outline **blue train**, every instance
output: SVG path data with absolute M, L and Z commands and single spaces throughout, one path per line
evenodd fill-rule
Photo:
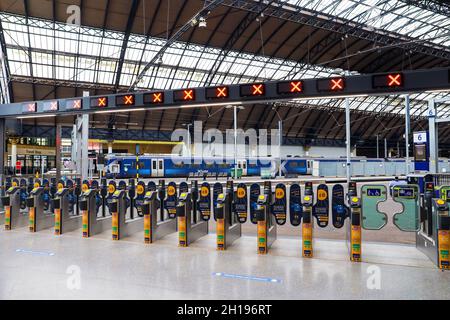
M 212 157 L 208 158 L 187 157 L 167 155 L 143 155 L 138 158 L 134 155 L 128 155 L 113 154 L 106 156 L 105 166 L 107 178 L 134 178 L 139 172 L 139 177 L 143 178 L 164 177 L 168 178 L 173 177 L 204 176 L 227 176 L 231 174 L 231 169 L 235 167 L 234 159 L 230 159 L 216 158 Z M 279 160 L 275 158 L 248 158 L 246 159 L 237 159 L 237 165 L 238 169 L 242 169 L 242 176 L 262 176 L 268 173 L 275 174 L 278 172 L 279 164 Z M 299 158 L 282 158 L 283 175 L 304 175 L 311 174 L 312 164 L 312 160 Z

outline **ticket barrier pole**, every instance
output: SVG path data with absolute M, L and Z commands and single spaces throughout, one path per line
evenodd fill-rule
M 32 189 L 26 202 L 29 209 L 29 232 L 37 232 L 46 229 L 54 227 L 55 218 L 53 213 L 45 213 L 44 208 L 44 198 L 43 200 L 44 187 L 37 186 L 33 189 Z
M 214 209 L 216 218 L 217 250 L 225 250 L 235 241 L 241 237 L 241 223 L 239 223 L 237 215 L 234 211 L 234 195 L 233 184 L 232 180 L 227 182 L 226 192 L 218 195 L 216 207 Z
M 17 185 L 13 186 L 6 190 L 6 195 L 2 197 L 2 202 L 5 208 L 5 219 L 4 217 L 5 230 L 10 230 L 18 228 L 28 226 L 28 215 L 21 213 L 20 207 L 21 205 L 21 187 Z
M 142 211 L 144 215 L 144 242 L 147 244 L 152 243 L 164 237 L 177 231 L 177 219 L 169 219 L 161 221 L 158 221 L 158 206 L 157 191 L 148 191 L 145 195 Z
M 257 224 L 257 250 L 258 254 L 267 254 L 270 248 L 273 244 L 277 237 L 277 225 L 275 221 L 275 217 L 272 213 L 272 192 L 270 180 L 264 183 L 264 193 L 258 196 L 257 204 L 256 208 L 255 213 Z
M 112 240 L 119 240 L 130 235 L 138 232 L 143 230 L 143 219 L 140 217 L 134 218 L 130 218 L 127 222 L 126 216 L 127 212 L 126 197 L 126 190 L 116 190 L 113 196 L 111 204 L 112 218 Z
M 354 262 L 361 262 L 362 250 L 362 242 L 361 219 L 361 202 L 360 198 L 356 197 L 352 197 L 350 200 L 350 222 L 349 226 L 350 230 L 350 260 Z
M 190 192 L 182 192 L 179 197 L 179 201 L 176 209 L 177 211 L 179 242 L 179 247 L 186 247 L 195 241 L 204 236 L 208 234 L 208 221 L 205 221 L 198 217 L 199 213 L 197 212 L 193 212 L 193 206 L 191 194 Z M 193 219 L 194 215 L 198 216 L 195 223 Z
M 82 225 L 82 219 L 80 215 L 70 215 L 69 210 L 69 197 L 68 199 L 69 190 L 66 188 L 60 188 L 55 194 L 55 196 L 52 200 L 52 206 L 54 210 L 55 225 L 54 230 L 55 235 L 59 235 L 79 229 Z
M 81 194 L 80 203 L 80 209 L 82 217 L 82 236 L 86 238 L 90 237 L 102 232 L 110 229 L 112 225 L 111 220 L 111 216 L 105 217 L 98 217 L 96 210 L 96 190 L 89 189 Z
M 302 257 L 309 258 L 313 257 L 313 219 L 312 215 L 313 203 L 313 195 L 306 194 L 303 198 L 303 203 L 302 201 L 303 206 L 302 223 Z

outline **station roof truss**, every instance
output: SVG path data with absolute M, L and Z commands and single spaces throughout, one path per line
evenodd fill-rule
M 308 0 L 266 1 L 240 0 L 207 1 L 201 0 L 124 0 L 74 1 L 81 9 L 81 25 L 67 24 L 67 1 L 21 0 L 4 0 L 0 5 L 1 82 L 2 102 L 33 101 L 81 96 L 85 89 L 95 96 L 127 91 L 147 64 L 151 64 L 136 86 L 136 90 L 165 90 L 293 79 L 326 78 L 336 76 L 445 67 L 450 65 L 450 30 L 449 7 L 438 1 L 381 0 L 317 1 Z M 276 109 L 285 119 L 287 136 L 304 138 L 316 135 L 328 138 L 340 137 L 341 133 L 324 135 L 337 114 L 341 114 L 344 104 L 342 100 L 324 98 L 298 102 L 286 101 L 267 104 L 255 102 L 240 112 L 244 127 L 276 126 L 277 119 Z M 135 127 L 144 129 L 169 130 L 182 124 L 207 117 L 210 126 L 220 126 L 228 111 L 222 107 L 205 107 L 185 110 L 151 111 L 116 115 L 96 115 L 90 119 L 94 125 Z M 357 136 L 366 137 L 379 131 L 394 138 L 401 132 L 389 129 L 401 124 L 401 118 L 373 128 L 380 117 L 399 118 L 404 112 L 404 101 L 400 95 L 356 97 L 351 99 L 351 107 L 356 115 L 365 115 L 367 120 L 360 120 L 356 126 Z M 442 98 L 448 96 L 448 92 L 422 92 L 411 95 L 411 113 L 419 124 L 427 113 L 427 100 L 433 97 Z M 207 27 L 201 28 L 197 25 L 183 30 L 167 48 L 159 61 L 155 57 L 174 35 L 193 17 L 207 5 L 215 2 L 215 7 L 206 15 Z M 439 106 L 439 116 L 450 117 L 450 108 L 446 103 Z M 321 119 L 324 110 L 329 110 L 327 118 Z M 323 127 L 314 127 L 323 122 Z

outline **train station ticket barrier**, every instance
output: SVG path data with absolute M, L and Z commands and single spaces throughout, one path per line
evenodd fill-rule
M 240 238 L 242 233 L 241 228 L 241 224 L 238 220 L 238 215 L 234 211 L 234 189 L 232 181 L 228 181 L 225 193 L 218 194 L 216 205 L 214 209 L 216 218 L 217 250 L 225 250 L 235 241 Z
M 413 185 L 410 184 L 406 185 L 402 185 L 394 186 L 393 191 L 392 197 L 394 201 L 402 205 L 402 212 L 394 214 L 393 219 L 393 224 L 402 231 L 409 232 L 415 232 L 419 231 L 420 225 L 419 223 L 420 219 L 419 211 L 420 207 L 419 202 L 419 189 L 418 185 Z
M 196 208 L 195 201 L 192 197 L 192 192 L 182 192 L 179 197 L 178 202 L 176 209 L 177 218 L 178 222 L 179 246 L 182 247 L 186 247 L 195 241 L 204 236 L 208 234 L 208 221 L 204 221 L 200 216 L 199 212 Z
M 257 205 L 255 210 L 255 214 L 257 223 L 257 250 L 258 254 L 267 254 L 269 250 L 277 238 L 277 225 L 275 220 L 275 216 L 272 214 L 272 190 L 270 181 L 266 181 L 264 184 L 264 189 L 263 194 L 258 196 Z
M 427 215 L 421 215 L 420 219 L 420 229 L 416 235 L 416 247 L 441 269 L 450 269 L 449 261 L 450 239 L 450 226 L 449 205 L 448 200 L 440 198 L 430 198 L 435 195 L 428 193 L 428 203 L 431 203 L 431 211 L 426 211 Z M 450 187 L 445 186 L 441 186 L 439 191 L 444 190 Z M 427 182 L 427 190 L 430 183 Z M 443 197 L 442 192 L 439 196 Z
M 29 209 L 29 232 L 37 232 L 46 229 L 54 227 L 55 218 L 53 213 L 46 213 L 44 210 L 44 188 L 36 184 L 34 188 L 30 192 L 26 202 L 27 206 Z
M 5 209 L 4 218 L 5 230 L 10 230 L 23 227 L 28 226 L 28 214 L 24 214 L 21 210 L 21 187 L 16 184 L 6 190 L 5 196 L 2 197 L 2 203 Z
M 147 191 L 145 195 L 144 202 L 141 210 L 144 216 L 144 242 L 147 244 L 152 243 L 164 237 L 177 231 L 177 219 L 158 220 L 158 202 L 160 201 L 157 196 L 158 192 L 156 191 Z
M 127 207 L 126 190 L 116 190 L 113 195 L 112 201 L 110 207 L 112 214 L 112 240 L 119 240 L 130 235 L 143 230 L 144 226 L 142 217 L 132 217 L 131 212 L 130 213 L 130 219 L 126 220 L 127 212 Z
M 52 206 L 54 210 L 54 217 L 55 221 L 54 230 L 55 235 L 59 235 L 79 229 L 82 225 L 82 216 L 78 215 L 70 214 L 69 209 L 69 190 L 64 187 L 57 190 L 52 201 Z
M 112 225 L 111 220 L 111 216 L 103 217 L 97 217 L 96 198 L 96 190 L 88 189 L 81 194 L 80 199 L 80 209 L 82 217 L 82 236 L 86 238 L 93 236 L 100 233 L 104 231 L 110 230 Z

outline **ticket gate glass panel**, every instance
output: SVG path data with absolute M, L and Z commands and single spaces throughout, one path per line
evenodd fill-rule
M 379 230 L 383 228 L 387 223 L 388 219 L 387 214 L 379 211 L 378 207 L 381 202 L 385 202 L 387 199 L 387 187 L 383 185 L 364 185 L 361 189 L 361 196 L 362 218 L 362 227 L 367 230 Z
M 418 231 L 420 227 L 419 223 L 420 219 L 419 214 L 419 189 L 417 185 L 404 185 L 400 186 L 395 186 L 393 189 L 393 200 L 398 203 L 402 204 L 403 210 L 402 212 L 394 214 L 393 222 L 400 230 L 408 232 L 414 232 Z

